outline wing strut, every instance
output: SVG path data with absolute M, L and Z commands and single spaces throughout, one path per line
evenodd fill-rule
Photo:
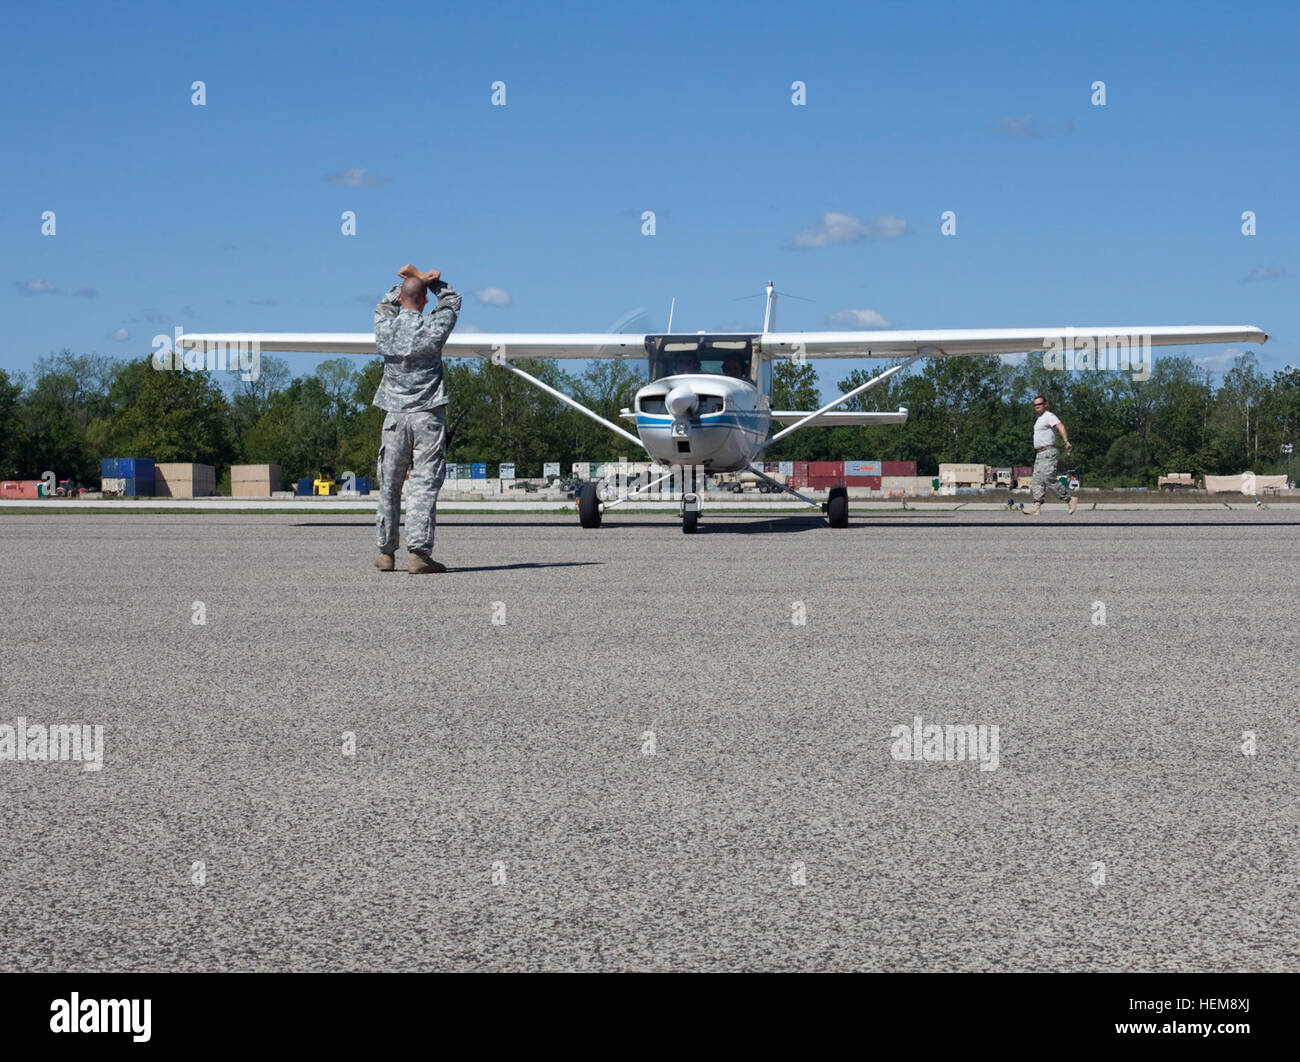
M 869 380 L 774 435 L 764 445 L 764 449 L 798 430 L 821 415 L 831 410 L 906 368 L 922 358 L 934 353 L 931 347 L 922 350 L 902 362 L 880 373 Z
M 501 351 L 495 351 L 491 357 L 492 363 L 502 367 L 531 383 L 542 391 L 554 397 L 644 449 L 644 445 L 639 438 L 584 406 L 580 403 L 510 363 Z

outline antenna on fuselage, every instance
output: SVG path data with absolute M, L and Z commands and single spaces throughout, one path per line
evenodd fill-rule
M 765 310 L 763 328 L 763 333 L 769 333 L 772 329 L 775 323 L 775 311 L 777 296 L 774 286 L 774 282 L 769 280 L 766 289 L 766 295 Z

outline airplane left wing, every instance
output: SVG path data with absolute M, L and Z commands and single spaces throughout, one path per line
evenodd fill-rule
M 601 358 L 646 358 L 645 335 L 609 333 L 502 333 L 455 332 L 445 340 L 443 357 L 490 357 L 499 349 L 507 359 L 536 358 L 594 359 Z M 261 352 L 286 352 L 377 355 L 374 332 L 357 333 L 204 333 L 184 334 L 177 340 L 181 349 L 201 351 L 232 348 L 251 349 L 254 344 Z
M 759 339 L 761 352 L 768 357 L 849 358 L 879 357 L 883 358 L 963 356 L 1017 354 L 1049 350 L 1105 349 L 1109 346 L 1175 346 L 1211 343 L 1265 343 L 1269 336 L 1254 326 L 1117 326 L 956 330 L 815 332 L 765 333 Z

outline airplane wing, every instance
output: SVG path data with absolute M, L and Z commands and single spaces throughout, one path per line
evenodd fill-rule
M 754 347 L 766 357 L 853 358 L 900 358 L 919 354 L 926 357 L 1029 353 L 1049 349 L 1076 350 L 1090 343 L 1094 349 L 1104 349 L 1103 344 L 1125 346 L 1172 346 L 1208 343 L 1264 343 L 1269 337 L 1257 327 L 1240 326 L 1132 326 L 957 330 L 753 333 Z M 614 333 L 499 333 L 453 332 L 444 345 L 444 357 L 491 357 L 499 348 L 507 358 L 557 358 L 561 359 L 646 358 L 646 335 Z M 260 351 L 376 355 L 373 332 L 355 333 L 197 333 L 180 336 L 180 349 L 206 350 L 257 345 Z
M 446 341 L 442 352 L 445 357 L 491 357 L 496 349 L 501 349 L 507 358 L 559 358 L 578 359 L 646 357 L 645 335 L 613 333 L 498 333 L 454 332 Z M 287 352 L 377 355 L 374 332 L 357 333 L 205 333 L 183 334 L 178 341 L 180 348 L 199 350 L 239 348 L 249 350 L 254 343 L 261 352 Z
M 849 358 L 877 357 L 884 358 L 994 355 L 1028 353 L 1053 349 L 1076 350 L 1090 345 L 1092 350 L 1104 350 L 1107 342 L 1112 346 L 1173 346 L 1210 343 L 1264 343 L 1269 337 L 1257 327 L 1240 325 L 1236 326 L 1124 326 L 956 330 L 763 333 L 759 338 L 760 351 L 768 357 Z
M 903 407 L 896 412 L 869 412 L 829 411 L 808 422 L 807 427 L 827 427 L 906 423 L 909 411 Z M 814 411 L 805 412 L 795 411 L 771 411 L 771 418 L 786 427 L 796 423 Z

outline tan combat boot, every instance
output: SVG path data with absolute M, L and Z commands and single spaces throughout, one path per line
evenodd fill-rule
M 1076 511 L 1078 503 L 1078 498 L 1072 495 L 1069 499 L 1068 504 L 1068 511 L 1069 515 L 1073 515 Z
M 408 568 L 408 574 L 435 574 L 448 572 L 446 566 L 434 560 L 428 555 L 412 552 L 409 559 Z
M 380 552 L 376 558 L 374 563 L 376 568 L 382 572 L 391 572 L 395 570 L 395 564 L 393 555 L 389 553 Z
M 1035 502 L 1029 507 L 1027 507 L 1022 510 L 1025 515 L 1030 516 L 1040 515 L 1041 507 L 1040 503 Z

